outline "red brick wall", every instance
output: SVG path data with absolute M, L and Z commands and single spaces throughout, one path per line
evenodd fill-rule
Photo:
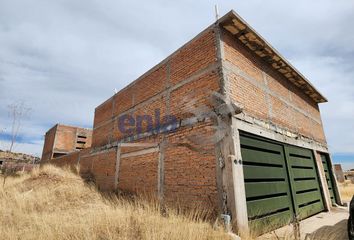
M 67 166 L 76 167 L 78 163 L 80 152 L 78 151 L 76 152 L 74 152 L 67 155 L 62 156 L 58 158 L 53 159 L 51 162 L 53 164 L 61 167 L 63 166 Z
M 153 195 L 157 193 L 158 174 L 158 152 L 152 152 L 154 153 L 143 154 L 143 155 L 121 158 L 120 162 L 119 175 L 119 179 L 118 188 L 123 191 L 128 192 L 145 194 L 149 195 Z
M 212 123 L 201 123 L 191 127 L 185 127 L 174 133 L 167 135 L 167 146 L 165 151 L 164 170 L 165 181 L 164 184 L 164 192 L 166 204 L 173 204 L 177 203 L 183 206 L 192 207 L 193 205 L 210 206 L 216 208 L 217 195 L 216 178 L 216 168 L 215 149 L 213 144 L 208 143 L 208 137 L 212 137 L 214 132 Z M 207 142 L 200 144 L 190 141 L 191 137 L 196 135 L 203 138 Z
M 111 148 L 111 149 L 99 152 L 91 153 L 90 155 L 89 150 L 82 150 L 80 156 L 79 164 L 80 168 L 80 175 L 84 178 L 93 178 L 93 179 L 100 190 L 105 191 L 109 191 L 114 190 L 115 167 L 116 161 L 116 148 Z
M 118 117 L 125 113 L 133 116 L 145 114 L 155 117 L 154 110 L 159 108 L 161 117 L 168 113 L 166 109 L 171 107 L 172 113 L 182 117 L 182 110 L 178 104 L 176 107 L 176 102 L 181 101 L 186 94 L 190 93 L 192 97 L 197 97 L 199 102 L 209 91 L 219 89 L 219 79 L 216 71 L 212 72 L 207 70 L 217 63 L 216 45 L 216 41 L 213 29 L 209 29 L 177 51 L 161 63 L 119 92 L 111 98 L 96 108 L 95 115 L 92 146 L 95 147 L 104 145 L 122 138 L 122 134 L 118 129 Z M 177 84 L 182 87 L 177 89 Z M 171 97 L 167 100 L 170 93 Z
M 74 148 L 76 140 L 76 128 L 74 127 L 59 125 L 58 125 L 56 133 L 56 139 L 55 141 L 54 150 L 66 152 L 70 152 L 74 150 Z
M 90 148 L 92 143 L 92 130 L 84 128 L 80 128 L 76 127 L 57 124 L 47 132 L 45 137 L 42 155 L 41 163 L 45 163 L 51 160 L 52 157 L 57 158 L 56 153 L 65 154 L 71 153 L 81 149 Z
M 243 105 L 247 114 L 260 119 L 271 122 L 277 125 L 318 141 L 324 143 L 326 142 L 321 120 L 320 112 L 317 104 L 294 85 L 287 80 L 281 75 L 262 61 L 258 56 L 256 56 L 247 49 L 227 31 L 223 30 L 222 35 L 226 64 L 229 71 L 227 75 L 230 83 L 228 93 L 233 100 Z
M 194 107 L 210 106 L 210 97 L 213 91 L 219 92 L 221 79 L 217 58 L 217 53 L 215 33 L 212 28 L 207 30 L 173 54 L 168 58 L 108 100 L 96 108 L 95 115 L 92 147 L 99 147 L 123 138 L 124 136 L 118 128 L 118 117 L 124 114 L 129 114 L 135 118 L 146 114 L 152 116 L 155 124 L 155 108 L 160 110 L 160 120 L 167 114 L 172 114 L 180 120 L 194 116 L 192 112 Z M 190 206 L 197 204 L 208 204 L 216 206 L 216 173 L 214 144 L 206 146 L 209 151 L 191 149 L 187 147 L 194 145 L 186 138 L 195 134 L 204 136 L 212 135 L 212 128 L 210 123 L 202 123 L 191 127 L 184 127 L 166 135 L 168 144 L 164 152 L 164 172 L 165 178 L 164 187 L 165 191 L 164 196 L 167 203 L 176 203 L 176 199 L 182 204 Z M 133 192 L 158 193 L 158 161 L 159 151 L 139 156 L 121 158 L 120 164 L 118 188 L 124 191 Z M 99 155 L 80 157 L 80 165 L 84 164 L 83 171 L 89 169 L 89 164 L 93 165 L 92 170 L 96 177 L 105 175 L 108 168 L 116 169 L 109 159 L 105 163 Z M 134 142 L 149 142 L 160 143 L 163 134 L 159 134 Z M 103 165 L 104 171 L 97 169 L 99 163 Z M 122 152 L 132 151 L 132 149 L 123 147 Z M 147 130 L 144 124 L 143 131 Z M 105 177 L 104 182 L 110 179 Z
M 183 119 L 191 117 L 194 117 L 192 109 L 205 106 L 211 108 L 211 102 L 210 98 L 212 92 L 220 92 L 220 79 L 219 73 L 215 71 L 211 71 L 202 75 L 194 80 L 176 89 L 171 92 L 170 101 L 170 109 L 171 113 L 179 119 Z
M 44 144 L 43 148 L 41 161 L 45 162 L 50 160 L 52 156 L 54 144 L 55 135 L 56 131 L 56 126 L 55 126 L 49 130 L 46 134 L 45 137 Z
M 84 177 L 84 178 L 90 176 L 92 172 L 93 159 L 90 154 L 91 149 L 84 149 L 80 151 L 79 161 L 79 165 L 80 169 L 79 168 L 80 174 L 80 175 Z
M 114 189 L 115 170 L 116 160 L 116 149 L 114 148 L 107 151 L 100 152 L 90 156 L 91 159 L 92 157 L 92 173 L 94 177 L 96 183 L 100 190 L 108 191 Z

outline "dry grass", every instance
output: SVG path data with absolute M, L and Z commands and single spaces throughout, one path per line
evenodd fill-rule
M 340 192 L 343 202 L 349 202 L 354 195 L 354 184 L 349 180 L 347 180 L 343 183 L 338 183 Z
M 115 197 L 108 198 L 103 196 L 93 187 L 86 184 L 76 174 L 51 166 L 47 166 L 39 170 L 35 170 L 31 173 L 14 178 L 7 178 L 4 186 L 0 186 L 0 233 L 1 239 L 96 239 L 230 239 L 221 227 L 214 227 L 202 220 L 202 213 L 197 211 L 187 216 L 179 214 L 172 210 L 168 211 L 168 217 L 163 217 L 160 212 L 158 204 L 152 204 L 145 201 L 133 201 Z

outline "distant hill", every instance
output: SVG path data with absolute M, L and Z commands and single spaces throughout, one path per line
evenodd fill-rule
M 0 150 L 0 161 L 4 162 L 19 163 L 28 163 L 30 164 L 35 163 L 39 163 L 40 159 L 41 158 L 32 155 L 21 153 L 17 153 L 13 152 L 5 151 Z

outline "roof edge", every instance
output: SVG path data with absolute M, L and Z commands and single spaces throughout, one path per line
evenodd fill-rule
M 328 101 L 314 86 L 307 78 L 303 75 L 289 62 L 272 46 L 243 19 L 233 10 L 231 10 L 217 21 L 218 24 L 235 37 L 249 49 L 270 65 L 271 67 L 281 74 L 296 86 L 317 103 L 323 103 Z

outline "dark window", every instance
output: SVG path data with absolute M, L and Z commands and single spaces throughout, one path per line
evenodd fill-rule
M 65 153 L 54 153 L 53 156 L 53 158 L 57 158 L 61 156 L 68 155 Z

